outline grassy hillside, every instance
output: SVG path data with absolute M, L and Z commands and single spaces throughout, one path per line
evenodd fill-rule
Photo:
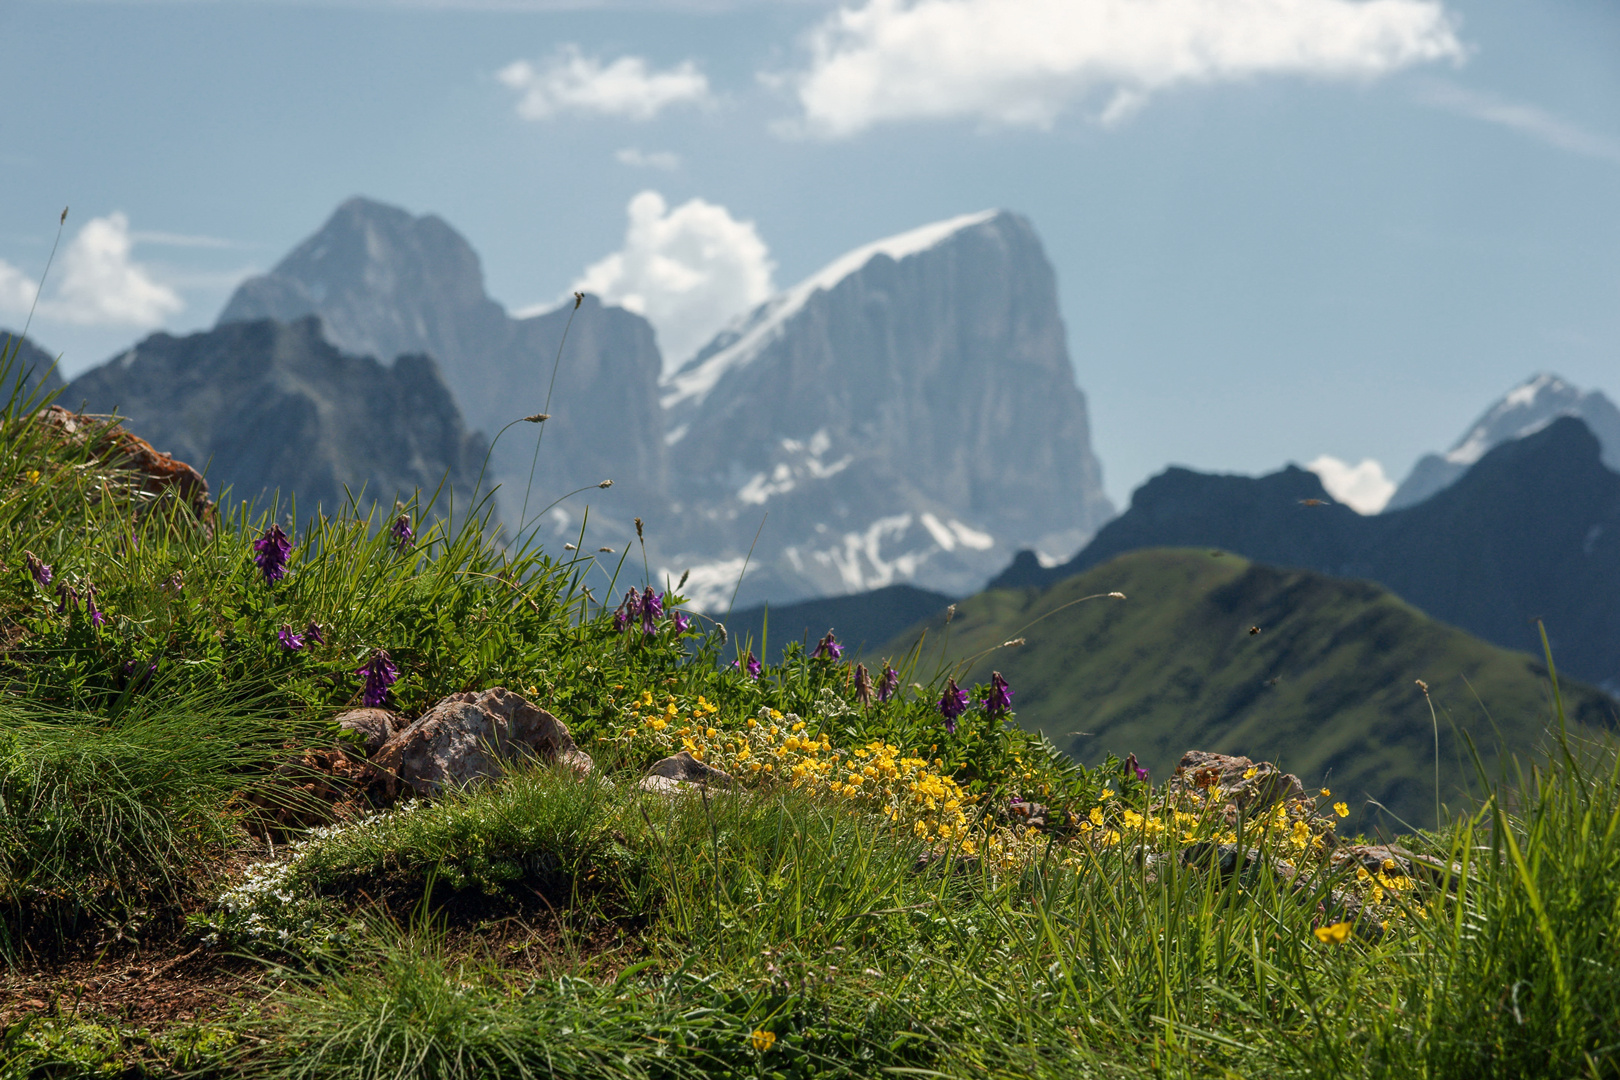
M 930 622 L 920 670 L 932 671 L 941 658 L 973 658 L 967 679 L 982 682 L 999 669 L 1015 689 L 1016 719 L 1087 763 L 1132 753 L 1162 777 L 1188 748 L 1228 752 L 1277 761 L 1312 785 L 1327 784 L 1360 812 L 1374 799 L 1411 823 L 1433 823 L 1434 739 L 1428 705 L 1415 680 L 1426 680 L 1438 713 L 1443 796 L 1453 805 L 1475 772 L 1462 733 L 1468 734 L 1492 768 L 1500 747 L 1526 752 L 1539 741 L 1549 714 L 1546 670 L 1523 654 L 1495 647 L 1428 617 L 1377 585 L 1270 567 L 1203 549 L 1154 549 L 1128 554 L 1043 590 L 993 590 L 962 601 L 948 629 L 942 616 Z M 1563 691 L 1571 719 L 1587 727 L 1610 724 L 1619 705 L 1597 690 L 1566 680 Z M 900 655 L 919 637 L 916 629 L 890 643 L 889 651 Z M 1115 591 L 1129 597 L 1072 603 L 1080 597 Z M 1021 647 L 996 648 L 1019 635 L 1028 639 Z

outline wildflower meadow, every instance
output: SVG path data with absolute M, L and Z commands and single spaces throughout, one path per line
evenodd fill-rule
M 1612 745 L 1575 743 L 1563 727 L 1553 668 L 1545 753 L 1482 779 L 1486 797 L 1444 810 L 1439 827 L 1393 838 L 1343 836 L 1346 793 L 1289 788 L 1258 746 L 1248 769 L 1152 775 L 1132 758 L 1076 763 L 1013 723 L 1020 691 L 997 671 L 982 684 L 908 656 L 855 655 L 835 634 L 775 654 L 686 603 L 681 580 L 654 580 L 628 551 L 597 552 L 588 523 L 559 551 L 499 535 L 484 504 L 455 505 L 455 492 L 422 493 L 394 508 L 223 502 L 207 521 L 186 501 L 130 483 L 94 436 L 73 441 L 37 419 L 48 400 L 15 391 L 0 420 L 0 1069 L 15 1076 L 514 1077 L 1612 1077 L 1620 1075 L 1620 760 Z M 347 766 L 373 777 L 339 713 L 372 707 L 408 724 L 449 696 L 502 687 L 561 720 L 591 768 L 521 761 L 479 784 L 332 805 L 327 820 L 293 822 L 282 810 Z M 650 767 L 673 758 L 706 779 L 659 791 L 642 783 Z

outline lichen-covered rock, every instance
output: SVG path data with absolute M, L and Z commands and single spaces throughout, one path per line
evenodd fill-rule
M 663 759 L 651 766 L 639 785 L 642 790 L 663 794 L 671 794 L 696 787 L 732 787 L 735 781 L 730 775 L 695 758 L 687 751 L 683 750 L 672 756 Z
M 345 711 L 334 719 L 340 731 L 353 733 L 363 743 L 367 759 L 375 757 L 386 743 L 399 729 L 399 718 L 389 710 L 377 708 L 361 708 Z
M 1218 786 L 1224 797 L 1239 810 L 1251 815 L 1272 805 L 1306 797 L 1303 784 L 1297 776 L 1285 773 L 1270 762 L 1255 762 L 1246 757 L 1188 750 L 1183 756 L 1170 782 L 1173 789 L 1207 789 Z
M 392 735 L 373 758 L 374 764 L 391 774 L 399 784 L 422 796 L 432 796 L 450 788 L 470 787 L 502 775 L 509 765 L 520 762 L 556 763 L 583 773 L 593 769 L 593 760 L 576 746 L 566 726 L 551 714 L 501 686 L 481 693 L 468 692 L 447 696 L 407 728 Z

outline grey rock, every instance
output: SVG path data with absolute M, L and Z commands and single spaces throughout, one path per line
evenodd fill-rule
M 374 764 L 419 796 L 433 796 L 447 789 L 470 787 L 500 777 L 513 763 L 554 763 L 584 774 L 593 768 L 591 757 L 578 749 L 565 725 L 551 714 L 501 686 L 478 694 L 468 692 L 448 696 L 409 726 L 390 737 L 374 757 Z
M 384 745 L 399 729 L 398 717 L 389 710 L 377 708 L 361 708 L 349 710 L 338 715 L 334 720 L 341 731 L 354 733 L 362 741 L 367 759 L 375 757 Z
M 402 357 L 390 368 L 370 358 L 345 354 L 321 337 L 319 320 L 308 318 L 291 324 L 262 320 L 179 337 L 156 333 L 109 362 L 72 380 L 60 400 L 93 412 L 120 412 L 130 430 L 184 460 L 205 463 L 214 489 L 229 487 L 235 500 L 253 499 L 271 491 L 296 492 L 301 516 L 320 506 L 333 513 L 353 492 L 391 504 L 394 498 L 422 490 L 425 502 L 447 476 L 458 492 L 471 492 L 488 443 L 468 430 L 433 361 L 423 356 Z
M 697 788 L 717 787 L 726 788 L 733 787 L 735 782 L 730 775 L 696 759 L 685 749 L 672 756 L 663 759 L 651 766 L 640 782 L 639 787 L 644 790 L 660 794 L 672 794 Z

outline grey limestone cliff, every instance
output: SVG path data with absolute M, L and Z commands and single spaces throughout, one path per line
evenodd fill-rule
M 728 595 L 757 531 L 760 535 L 740 595 L 750 602 L 855 592 L 903 581 L 954 595 L 971 591 L 1026 545 L 1067 557 L 1112 515 L 1091 445 L 1086 403 L 1068 356 L 1052 271 L 1030 222 L 1010 212 L 984 212 L 935 224 L 855 250 L 743 318 L 666 381 L 673 493 L 681 510 L 678 549 L 700 564 L 692 575 L 697 587 Z

